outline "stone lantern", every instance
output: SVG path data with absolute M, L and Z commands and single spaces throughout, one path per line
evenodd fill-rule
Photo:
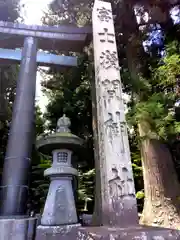
M 50 185 L 44 209 L 41 220 L 41 225 L 37 228 L 41 228 L 44 226 L 62 226 L 77 225 L 78 221 L 76 209 L 75 205 L 74 194 L 72 186 L 72 181 L 73 177 L 78 175 L 77 171 L 72 165 L 72 153 L 81 147 L 83 142 L 80 138 L 72 134 L 69 129 L 71 123 L 69 119 L 64 115 L 57 121 L 57 128 L 55 133 L 44 137 L 40 137 L 37 141 L 37 147 L 40 152 L 44 154 L 53 156 L 53 162 L 51 167 L 44 172 L 44 176 L 48 176 L 50 179 Z

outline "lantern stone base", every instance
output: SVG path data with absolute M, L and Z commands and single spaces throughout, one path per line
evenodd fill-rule
M 37 232 L 36 240 L 92 240 L 136 240 L 179 240 L 180 238 L 180 231 L 170 229 L 153 227 L 143 226 L 139 225 L 139 226 L 124 228 L 120 228 L 104 227 L 106 226 L 100 227 L 77 227 L 77 225 L 73 227 L 72 226 L 61 226 L 47 229 L 49 228 L 47 227 L 43 229 L 38 227 Z
M 36 227 L 36 218 L 18 218 L 14 217 L 11 219 L 0 219 L 0 240 L 34 240 Z
M 44 226 L 54 226 L 67 225 L 74 224 L 78 223 L 76 208 L 74 200 L 73 190 L 72 187 L 72 182 L 71 184 L 72 178 L 70 177 L 60 177 L 56 176 L 58 177 L 51 177 L 51 181 L 50 186 L 45 204 L 45 205 L 41 220 L 41 224 Z

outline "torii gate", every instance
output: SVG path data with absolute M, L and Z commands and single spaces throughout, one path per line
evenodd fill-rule
M 22 48 L 24 39 L 27 36 L 36 36 L 38 39 L 38 47 L 43 50 L 52 50 L 52 48 L 58 50 L 81 51 L 84 45 L 84 43 L 88 38 L 88 32 L 90 32 L 90 28 L 78 28 L 67 26 L 56 27 L 40 26 L 31 26 L 23 24 L 16 24 L 8 22 L 4 22 L 0 21 L 0 31 L 1 35 L 0 40 L 0 64 L 10 64 L 20 62 L 22 53 L 21 50 L 12 50 L 15 48 Z M 65 66 L 65 67 L 77 65 L 77 58 L 70 56 L 58 56 L 53 54 L 49 54 L 41 52 L 37 52 L 37 64 L 43 66 L 50 66 L 56 64 L 59 66 Z M 2 109 L 3 106 L 1 92 L 0 94 L 0 119 L 2 119 L 4 115 L 4 108 Z
M 8 63 L 21 62 L 19 77 L 17 84 L 16 96 L 14 105 L 11 125 L 4 164 L 2 180 L 1 195 L 1 202 L 0 215 L 4 217 L 21 216 L 25 215 L 26 209 L 26 203 L 28 191 L 28 175 L 30 164 L 31 149 L 33 141 L 34 105 L 35 100 L 36 78 L 37 65 L 45 65 L 49 66 L 53 65 L 64 66 L 77 66 L 77 60 L 75 57 L 65 56 L 59 56 L 41 52 L 37 53 L 37 49 L 48 50 L 57 49 L 55 50 L 60 50 L 77 52 L 82 51 L 91 34 L 91 28 L 81 28 L 66 26 L 51 27 L 47 26 L 29 26 L 22 24 L 7 22 L 0 22 L 0 33 L 3 40 L 0 41 L 0 54 L 0 63 Z M 23 50 L 12 50 L 15 48 L 21 48 L 23 46 Z

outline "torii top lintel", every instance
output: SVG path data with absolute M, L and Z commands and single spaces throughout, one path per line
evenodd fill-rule
M 74 27 L 69 25 L 67 26 L 48 26 L 28 25 L 16 23 L 0 21 L 0 48 L 21 48 L 23 45 L 24 38 L 27 36 L 37 37 L 39 39 L 38 44 L 38 48 L 45 50 L 56 50 L 71 51 L 78 52 L 82 51 L 83 47 L 91 40 L 92 30 L 91 26 L 87 27 Z

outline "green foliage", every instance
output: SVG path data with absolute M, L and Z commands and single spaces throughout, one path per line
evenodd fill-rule
M 84 209 L 84 204 L 92 205 L 94 197 L 94 159 L 93 148 L 92 125 L 92 115 L 91 92 L 91 84 L 89 80 L 88 71 L 88 59 L 86 54 L 80 56 L 78 62 L 79 64 L 77 68 L 67 70 L 66 72 L 60 73 L 55 69 L 51 69 L 49 73 L 54 75 L 48 82 L 44 81 L 43 84 L 45 93 L 47 93 L 49 97 L 49 103 L 47 107 L 47 110 L 44 116 L 49 123 L 47 127 L 51 130 L 55 130 L 57 121 L 64 113 L 71 119 L 71 129 L 72 133 L 84 139 L 84 150 L 78 157 L 79 183 L 78 200 L 77 205 L 80 210 Z
M 150 87 L 148 89 L 150 90 L 148 94 L 145 98 L 140 101 L 135 101 L 131 104 L 127 118 L 131 124 L 136 124 L 140 121 L 146 121 L 151 125 L 151 130 L 157 134 L 161 139 L 166 140 L 173 138 L 179 133 L 180 127 L 179 122 L 176 121 L 174 111 L 174 105 L 177 98 L 177 91 L 176 93 L 177 85 L 177 78 L 180 73 L 180 66 L 179 62 L 180 60 L 180 56 L 177 49 L 175 54 L 175 49 L 176 43 L 172 42 L 172 48 L 170 43 L 168 46 L 165 57 L 161 59 L 159 65 L 153 70 L 151 79 L 149 79 L 149 83 Z
M 133 131 L 133 133 L 129 134 L 129 141 L 130 145 L 131 157 L 133 172 L 135 184 L 136 192 L 137 193 L 136 195 L 138 207 L 138 209 L 140 212 L 142 211 L 143 201 L 144 198 L 139 198 L 139 192 L 143 192 L 144 187 L 143 182 L 142 170 L 141 161 L 141 156 L 139 148 L 138 137 L 137 139 L 136 131 Z
M 163 65 L 160 66 L 156 69 L 155 74 L 156 74 L 155 76 L 159 81 L 159 85 L 164 88 L 166 86 L 170 86 L 170 87 L 176 84 L 177 79 L 177 75 L 178 77 L 180 73 L 180 55 L 176 53 L 172 54 L 171 55 L 168 51 L 167 54 L 163 60 Z
M 31 160 L 32 164 L 30 180 L 30 186 L 29 203 L 32 209 L 37 213 L 42 210 L 45 200 L 49 186 L 49 179 L 45 179 L 44 177 L 44 173 L 45 169 L 49 168 L 51 164 L 50 158 L 39 153 L 36 148 L 35 144 L 34 142 Z M 45 132 L 45 128 L 45 119 L 44 119 L 41 111 L 38 105 L 36 105 L 36 136 L 38 136 Z
M 60 1 L 56 0 L 52 1 L 50 9 L 44 16 L 43 18 L 43 22 L 48 25 L 52 25 L 67 24 L 82 26 L 89 24 L 91 21 L 91 15 L 92 7 L 94 3 L 93 1 L 84 1 L 80 0 L 72 1 L 64 1 L 64 0 L 59 3 L 58 2 Z
M 95 169 L 93 169 L 86 172 L 83 172 L 81 169 L 79 172 L 78 181 L 79 179 L 78 197 L 78 208 L 79 210 L 88 211 L 87 206 L 86 207 L 87 202 L 91 202 L 91 206 L 94 199 L 94 183 L 95 173 Z M 91 214 L 93 209 L 91 207 Z
M 43 209 L 45 201 L 49 187 L 49 179 L 44 178 L 44 171 L 51 166 L 51 161 L 47 158 L 49 157 L 40 154 L 35 151 L 37 150 L 34 150 L 33 159 L 34 165 L 33 163 L 31 174 L 30 188 L 29 203 L 31 204 L 31 208 L 37 213 Z
M 139 200 L 144 198 L 145 196 L 144 192 L 142 191 L 138 191 L 136 194 L 136 198 Z
M 2 120 L 11 118 L 12 108 L 12 106 L 14 99 L 16 87 L 16 82 L 18 75 L 18 70 L 19 70 L 18 66 L 14 65 L 10 66 L 2 66 L 0 69 L 0 99 L 1 103 L 0 108 L 0 121 Z
M 44 133 L 45 129 L 45 118 L 44 120 L 43 115 L 41 111 L 39 106 L 37 104 L 36 106 L 36 135 L 37 137 L 43 133 Z

